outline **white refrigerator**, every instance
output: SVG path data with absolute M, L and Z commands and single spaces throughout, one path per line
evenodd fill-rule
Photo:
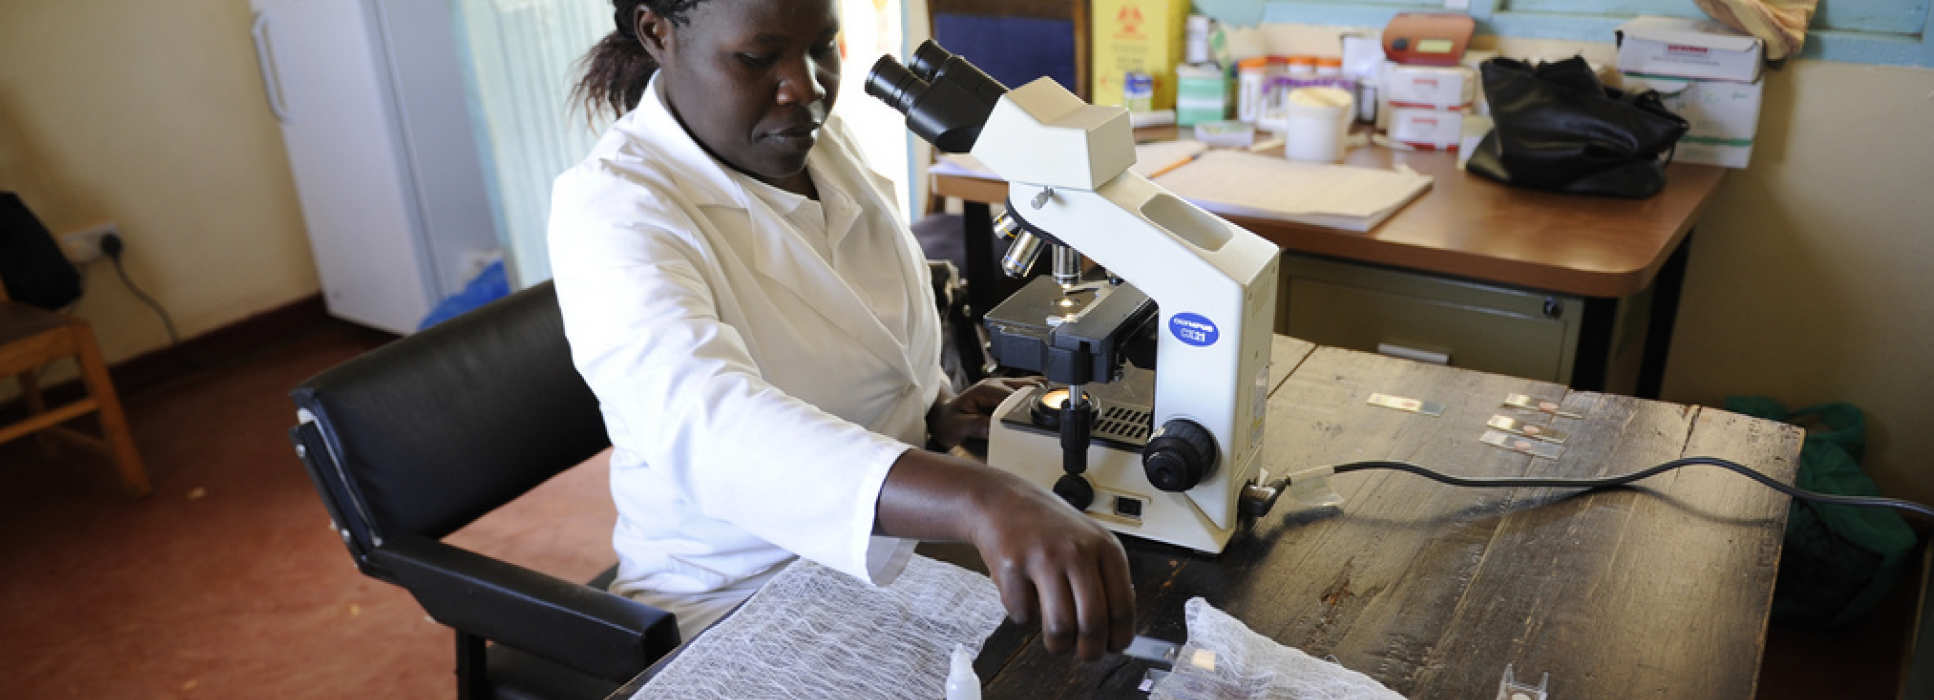
M 335 316 L 399 334 L 413 331 L 438 300 L 461 289 L 475 271 L 502 247 L 500 226 L 468 100 L 465 66 L 451 4 L 442 0 L 379 2 L 372 0 L 251 0 L 255 15 L 251 30 L 268 98 L 267 109 L 279 120 L 328 309 Z

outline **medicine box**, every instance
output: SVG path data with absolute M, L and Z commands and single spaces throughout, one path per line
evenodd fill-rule
M 1154 78 L 1153 110 L 1173 109 L 1176 105 L 1177 85 L 1176 67 L 1183 59 L 1184 26 L 1190 6 L 1189 0 L 1093 0 L 1091 18 L 1093 104 L 1109 106 L 1123 106 L 1124 77 L 1130 72 L 1146 73 Z
M 1689 130 L 1677 145 L 1674 157 L 1677 161 L 1743 168 L 1748 165 L 1753 147 L 1764 84 L 1760 79 L 1749 83 L 1628 74 L 1623 74 L 1622 80 L 1625 87 L 1632 91 L 1655 90 L 1660 92 L 1665 107 L 1689 121 Z
M 1388 135 L 1390 139 L 1419 148 L 1442 150 L 1453 150 L 1459 147 L 1464 115 L 1460 111 L 1443 109 L 1393 106 L 1389 109 Z
M 1191 126 L 1201 123 L 1226 120 L 1231 102 L 1231 84 L 1226 74 L 1213 64 L 1201 65 L 1185 65 L 1176 67 L 1178 89 L 1176 101 L 1177 124 L 1181 126 Z
M 1424 107 L 1454 109 L 1470 104 L 1473 100 L 1476 87 L 1476 73 L 1466 66 L 1422 66 L 1386 62 L 1381 69 L 1383 98 L 1396 107 Z
M 1712 21 L 1650 16 L 1642 16 L 1618 26 L 1616 33 L 1618 45 L 1617 67 L 1621 72 L 1678 77 L 1750 82 L 1759 79 L 1763 46 L 1758 38 L 1738 32 Z

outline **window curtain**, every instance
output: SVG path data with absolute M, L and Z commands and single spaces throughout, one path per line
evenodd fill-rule
M 609 3 L 593 0 L 458 0 L 458 31 L 464 47 L 472 120 L 501 230 L 496 232 L 506 251 L 514 285 L 523 288 L 551 278 L 546 238 L 552 180 L 587 155 L 607 119 L 588 114 L 570 102 L 569 94 L 578 76 L 580 58 L 612 28 Z

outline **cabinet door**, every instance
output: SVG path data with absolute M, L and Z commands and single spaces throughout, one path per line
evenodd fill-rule
M 432 298 L 422 258 L 417 214 L 403 169 L 401 144 L 388 90 L 388 73 L 378 55 L 364 2 L 287 0 L 253 0 L 256 16 L 253 31 L 271 110 L 278 117 L 328 308 L 333 315 L 389 331 L 410 332 L 428 312 Z

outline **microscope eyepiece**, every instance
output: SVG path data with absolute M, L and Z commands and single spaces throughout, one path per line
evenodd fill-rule
M 865 93 L 881 100 L 901 113 L 906 113 L 930 87 L 927 81 L 914 74 L 889 55 L 883 55 L 875 64 L 868 75 L 865 86 Z
M 917 76 L 924 80 L 932 81 L 943 65 L 955 55 L 945 49 L 932 39 L 924 40 L 914 51 L 907 61 L 907 66 Z

